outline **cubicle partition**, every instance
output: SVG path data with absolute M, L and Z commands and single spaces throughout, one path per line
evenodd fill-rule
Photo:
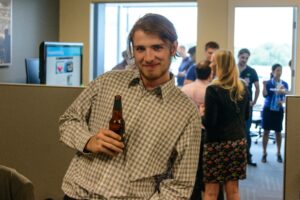
M 56 87 L 36 85 L 16 85 L 0 84 L 0 164 L 14 168 L 27 177 L 33 182 L 35 189 L 35 195 L 37 200 L 42 200 L 48 198 L 55 200 L 62 199 L 61 183 L 70 161 L 74 154 L 74 150 L 71 149 L 59 142 L 58 123 L 58 118 L 78 95 L 84 89 L 77 87 Z
M 300 96 L 288 96 L 286 99 L 286 135 L 285 154 L 284 177 L 284 200 L 300 200 Z

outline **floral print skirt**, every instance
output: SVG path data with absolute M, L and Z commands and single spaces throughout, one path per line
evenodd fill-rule
M 247 163 L 246 154 L 246 139 L 239 139 L 239 140 L 219 142 L 208 143 L 204 144 L 203 165 L 203 182 L 208 183 L 223 183 L 227 181 L 235 181 L 241 179 L 246 179 L 246 167 Z

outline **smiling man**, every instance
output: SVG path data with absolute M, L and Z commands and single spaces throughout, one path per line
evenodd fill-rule
M 63 180 L 62 188 L 65 193 L 64 199 L 105 199 L 109 200 L 166 199 L 189 199 L 195 180 L 200 144 L 200 125 L 201 121 L 195 105 L 175 86 L 174 77 L 169 71 L 172 58 L 176 55 L 177 43 L 177 35 L 173 25 L 166 17 L 156 14 L 147 14 L 138 20 L 133 27 L 128 38 L 128 51 L 135 62 L 137 70 L 112 71 L 105 74 L 92 81 L 89 85 L 60 118 L 60 140 L 77 151 Z M 126 139 L 124 144 L 118 134 L 108 129 L 115 95 L 122 95 L 123 115 L 126 126 L 125 131 Z

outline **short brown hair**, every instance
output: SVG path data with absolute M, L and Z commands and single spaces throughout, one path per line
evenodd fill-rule
M 243 54 L 245 53 L 249 55 L 250 56 L 251 55 L 249 49 L 245 48 L 241 48 L 243 49 L 240 49 L 238 53 L 238 57 Z
M 204 60 L 200 62 L 196 65 L 196 75 L 198 79 L 202 80 L 206 80 L 210 75 L 212 70 L 210 66 L 210 64 L 211 62 L 207 60 Z
M 177 41 L 178 37 L 174 26 L 172 22 L 165 17 L 161 15 L 157 14 L 149 13 L 140 18 L 134 25 L 129 34 L 127 42 L 129 52 L 130 52 L 132 58 L 133 55 L 132 51 L 133 39 L 134 33 L 139 30 L 141 30 L 145 32 L 146 33 L 157 35 L 159 38 L 165 42 L 169 42 L 172 44 L 176 41 Z
M 205 46 L 205 51 L 210 48 L 215 49 L 219 49 L 219 44 L 218 43 L 213 41 L 210 41 L 206 43 Z

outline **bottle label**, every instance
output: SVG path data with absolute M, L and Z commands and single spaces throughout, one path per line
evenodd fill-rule
M 124 123 L 122 123 L 122 120 L 113 120 L 112 124 L 111 122 L 110 125 L 109 129 L 120 135 L 123 135 L 125 131 L 124 130 Z

